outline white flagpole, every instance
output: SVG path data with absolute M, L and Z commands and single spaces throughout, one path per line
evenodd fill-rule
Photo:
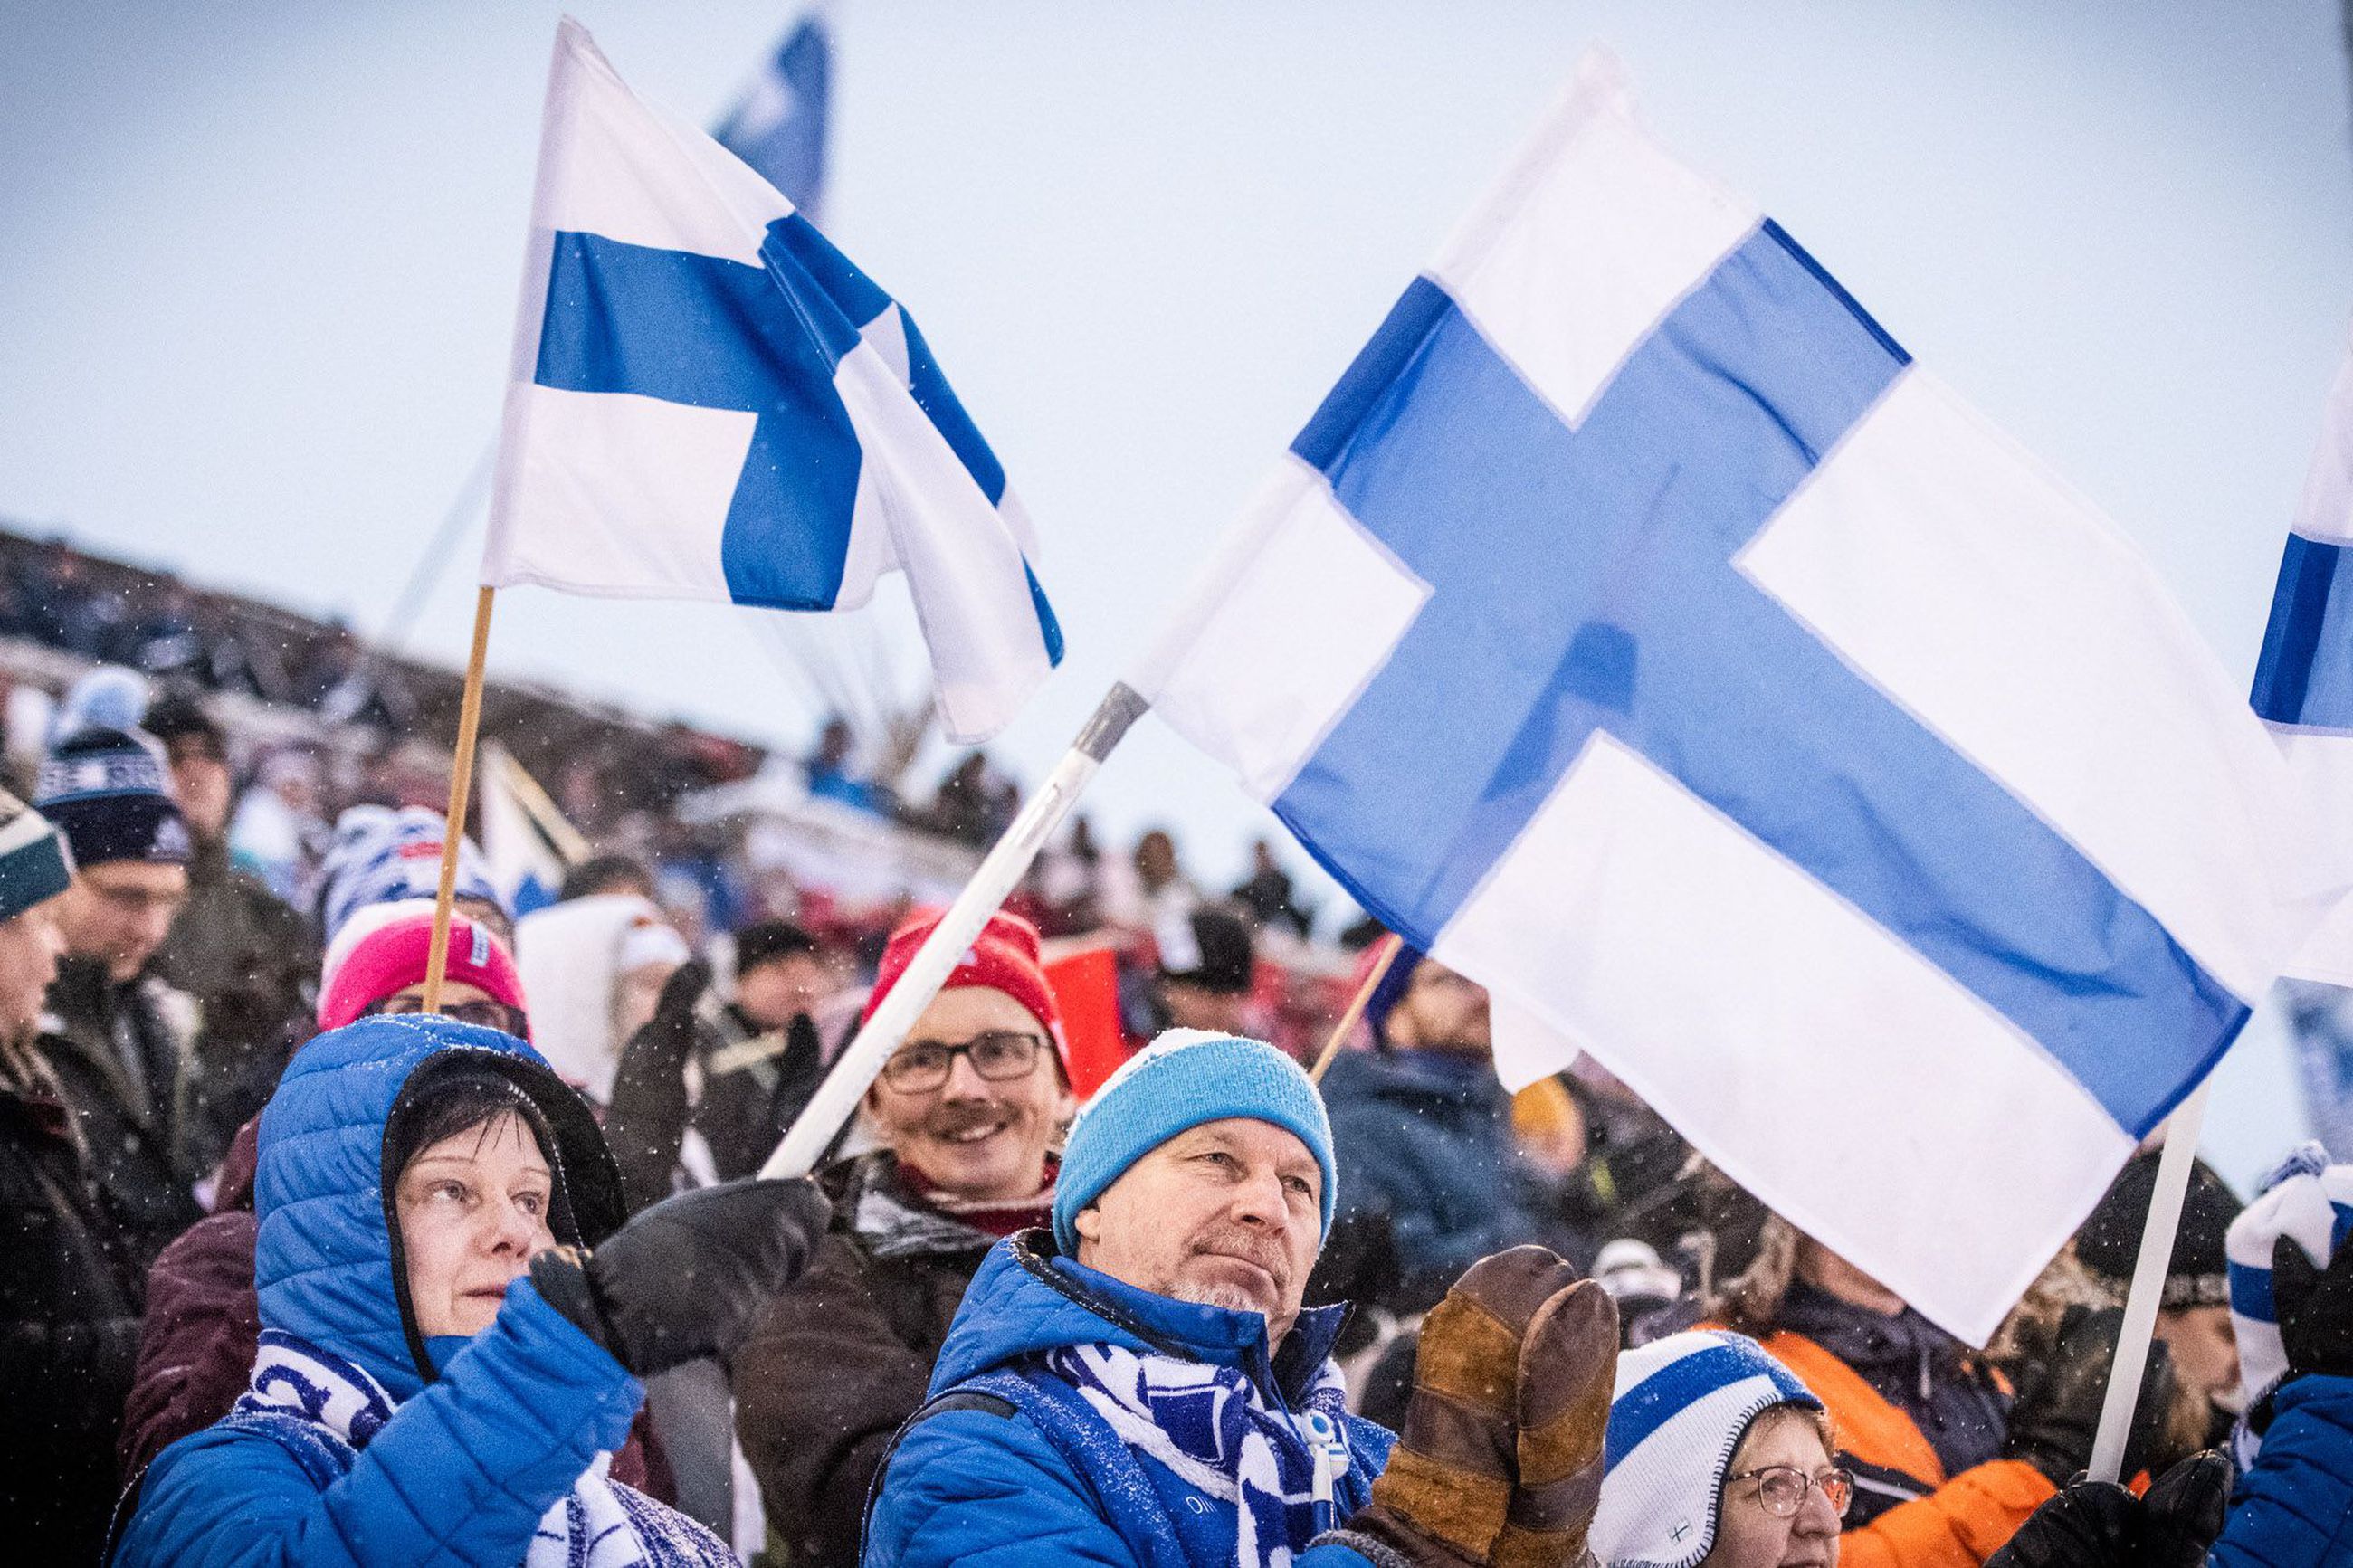
M 2095 1438 L 2088 1473 L 2094 1480 L 2120 1481 L 2122 1466 L 2191 1169 L 2196 1156 L 2211 1079 L 2211 1073 L 2168 1118 L 2157 1175 Z
M 1063 757 L 982 862 L 871 1017 L 835 1063 L 807 1106 L 758 1173 L 765 1179 L 807 1174 L 823 1154 L 918 1016 L 929 1005 L 987 921 L 1018 882 L 1110 752 L 1149 704 L 1124 681 L 1113 686 Z

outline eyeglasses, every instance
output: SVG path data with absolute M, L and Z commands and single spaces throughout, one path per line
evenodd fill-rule
M 186 900 L 185 889 L 154 889 L 102 883 L 94 879 L 84 877 L 88 886 L 100 899 L 121 914 L 134 917 L 151 911 L 174 916 Z
M 521 1038 L 524 1033 L 524 1016 L 521 1011 L 494 999 L 446 1002 L 438 1009 L 438 1014 L 474 1026 L 491 1028 Z M 412 1016 L 425 1013 L 421 998 L 397 994 L 378 1000 L 364 1009 L 365 1016 Z
M 934 1040 L 909 1040 L 884 1064 L 881 1076 L 883 1082 L 900 1092 L 921 1093 L 937 1089 L 947 1082 L 955 1056 L 965 1056 L 977 1076 L 986 1080 L 1003 1081 L 1024 1078 L 1035 1068 L 1042 1041 L 1038 1034 L 1018 1031 L 985 1031 L 958 1045 Z
M 1789 1466 L 1768 1466 L 1726 1477 L 1727 1482 L 1747 1479 L 1757 1479 L 1760 1502 L 1767 1514 L 1780 1518 L 1793 1517 L 1802 1506 L 1810 1489 L 1818 1487 L 1839 1519 L 1846 1517 L 1852 1497 L 1853 1477 L 1848 1470 L 1835 1468 L 1817 1476 Z

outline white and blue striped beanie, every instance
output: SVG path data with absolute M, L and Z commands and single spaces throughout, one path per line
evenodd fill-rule
M 11 919 L 64 891 L 72 879 L 72 863 L 61 834 L 43 816 L 12 795 L 0 791 L 0 920 Z
M 1605 1474 L 1588 1545 L 1605 1568 L 1692 1568 L 1708 1555 L 1716 1531 L 1721 1491 L 1736 1451 L 1756 1416 L 1776 1405 L 1793 1405 L 1820 1413 L 1822 1402 L 1754 1340 L 1725 1331 L 1694 1331 L 1670 1335 L 1620 1355 L 1605 1441 Z
M 2317 1268 L 2326 1268 L 2334 1252 L 2353 1235 L 2353 1165 L 2329 1163 L 2326 1151 L 2317 1142 L 2305 1144 L 2263 1179 L 2256 1201 L 2230 1226 L 2226 1240 L 2231 1310 L 2246 1408 L 2252 1408 L 2282 1383 L 2288 1369 L 2273 1294 L 2273 1266 L 2276 1242 L 2284 1236 L 2293 1239 Z M 2242 1468 L 2251 1463 L 2260 1442 L 2242 1425 L 2232 1445 Z
M 1336 1178 L 1329 1122 L 1320 1093 L 1295 1061 L 1265 1042 L 1183 1027 L 1165 1031 L 1112 1074 L 1078 1115 L 1067 1140 L 1055 1185 L 1052 1222 L 1057 1244 L 1066 1256 L 1076 1257 L 1075 1217 L 1145 1154 L 1183 1131 L 1213 1121 L 1238 1117 L 1263 1121 L 1294 1133 L 1307 1147 L 1320 1167 L 1322 1237 L 1328 1237 L 1335 1200 Z
M 443 814 L 427 807 L 392 808 L 374 804 L 350 806 L 339 817 L 318 872 L 318 910 L 323 935 L 331 944 L 354 913 L 368 905 L 436 897 L 447 829 Z M 506 910 L 507 903 L 497 889 L 481 852 L 469 837 L 460 840 L 456 897 L 480 900 Z

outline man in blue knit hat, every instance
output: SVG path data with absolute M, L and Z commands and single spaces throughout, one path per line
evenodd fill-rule
M 1424 1341 L 1429 1389 L 1400 1439 L 1346 1411 L 1343 1382 L 1329 1352 L 1344 1308 L 1302 1308 L 1305 1281 L 1331 1225 L 1336 1194 L 1331 1133 L 1317 1090 L 1293 1060 L 1261 1041 L 1184 1028 L 1165 1033 L 1114 1073 L 1072 1125 L 1057 1183 L 1051 1229 L 1022 1232 L 997 1245 L 976 1274 L 937 1360 L 928 1404 L 908 1423 L 884 1468 L 866 1533 L 866 1563 L 1071 1563 L 1169 1565 L 1293 1563 L 1314 1568 L 1548 1561 L 1502 1550 L 1503 1537 L 1580 1547 L 1596 1486 L 1617 1327 L 1608 1300 L 1550 1254 L 1531 1247 L 1479 1263 L 1440 1310 Z

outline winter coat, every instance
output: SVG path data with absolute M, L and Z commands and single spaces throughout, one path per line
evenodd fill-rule
M 168 1446 L 148 1468 L 115 1559 L 117 1565 L 452 1563 L 515 1568 L 553 1507 L 572 1492 L 598 1454 L 619 1447 L 642 1400 L 642 1387 L 609 1353 L 541 1298 L 526 1277 L 511 1284 L 494 1323 L 472 1339 L 420 1340 L 394 1285 L 395 1255 L 381 1184 L 385 1121 L 413 1072 L 459 1058 L 515 1079 L 552 1127 L 564 1175 L 557 1228 L 593 1245 L 621 1220 L 618 1178 L 586 1105 L 564 1089 L 531 1047 L 499 1033 L 437 1019 L 380 1016 L 316 1037 L 295 1057 L 261 1121 L 257 1183 L 259 1315 L 266 1333 L 288 1335 L 317 1361 L 339 1359 L 382 1388 L 390 1415 L 345 1445 L 295 1440 L 286 1417 L 238 1409 L 221 1422 Z
M 138 1330 L 138 1355 L 117 1447 L 121 1477 L 133 1482 L 164 1448 L 222 1418 L 245 1391 L 254 1364 L 261 1325 L 254 1278 L 258 1224 L 253 1209 L 259 1123 L 249 1121 L 236 1136 L 221 1167 L 215 1210 L 167 1247 L 147 1274 L 145 1316 Z M 671 1501 L 671 1489 L 647 1449 L 642 1416 L 629 1441 L 614 1457 L 611 1478 Z
M 2282 1384 L 2274 1396 L 2274 1413 L 2254 1463 L 2239 1479 L 2222 1535 L 2209 1556 L 2213 1568 L 2317 1568 L 2353 1561 L 2353 1378 L 2308 1373 Z
M 1838 1461 L 1858 1478 L 1853 1509 L 1841 1538 L 1841 1568 L 1978 1568 L 2056 1489 L 2033 1465 L 1998 1458 L 2006 1426 L 2007 1397 L 1961 1345 L 1908 1310 L 1893 1320 L 1800 1282 L 1790 1287 L 1763 1346 L 1825 1401 L 1839 1443 Z M 1666 1330 L 1672 1318 L 1643 1326 L 1645 1338 Z
M 252 1208 L 259 1129 L 249 1121 L 234 1139 L 221 1167 L 215 1211 L 167 1246 L 147 1274 L 145 1319 L 140 1327 L 136 1369 L 125 1405 L 118 1452 L 124 1479 L 136 1478 L 164 1447 L 225 1416 L 248 1384 L 260 1327 L 254 1281 L 257 1221 Z
M 229 866 L 224 842 L 197 842 L 190 865 L 188 898 L 148 966 L 151 973 L 196 1000 L 202 1014 L 191 1057 L 183 1137 L 182 1163 L 202 1173 L 220 1162 L 238 1128 L 260 1111 L 294 1047 L 312 1032 L 311 1005 L 304 991 L 319 975 L 322 953 L 306 921 L 256 878 Z
M 9 1559 L 27 1563 L 89 1563 L 96 1560 L 117 1495 L 113 1444 L 139 1331 L 133 1282 L 97 1199 L 81 1151 L 71 1138 L 67 1112 L 49 1087 L 0 1065 L 0 1389 L 5 1389 L 5 1415 L 0 1415 L 0 1510 Z
M 834 1204 L 834 1222 L 804 1275 L 763 1310 L 732 1365 L 738 1437 L 760 1485 L 768 1527 L 785 1543 L 795 1568 L 856 1564 L 865 1501 L 893 1433 L 924 1402 L 934 1362 L 967 1288 L 996 1238 L 921 1202 L 902 1181 L 894 1156 L 885 1150 L 843 1162 L 820 1178 Z
M 621 1052 L 605 1125 L 633 1210 L 670 1194 L 685 1131 L 691 1124 L 710 1152 L 713 1173 L 723 1181 L 754 1175 L 807 1103 L 826 1072 L 818 1033 L 805 1014 L 786 1029 L 765 1031 L 732 1004 L 699 1007 L 692 1041 L 660 1019 L 639 1027 Z M 689 1070 L 700 1079 L 700 1092 L 690 1106 Z
M 1530 1241 L 1547 1245 L 1581 1265 L 1591 1254 L 1584 1239 L 1571 1233 L 1562 1215 L 1560 1197 L 1525 1160 L 1513 1139 L 1510 1099 L 1484 1057 L 1433 1051 L 1343 1052 L 1334 1061 L 1322 1085 L 1333 1128 L 1340 1203 L 1348 1213 L 1385 1215 L 1400 1274 L 1391 1289 L 1374 1297 L 1373 1303 L 1403 1313 L 1432 1307 L 1467 1268 L 1485 1256 Z
M 197 1016 L 193 1000 L 150 974 L 115 983 L 97 959 L 68 958 L 60 962 L 37 1047 L 57 1077 L 67 1107 L 73 1114 L 104 1204 L 141 1276 L 168 1242 L 201 1217 L 194 1185 L 204 1173 L 183 1159 L 180 1093 Z
M 990 1250 L 960 1308 L 931 1381 L 932 1404 L 905 1429 L 885 1468 L 869 1522 L 862 1561 L 872 1566 L 1078 1563 L 1162 1568 L 1235 1563 L 1244 1520 L 1240 1469 L 1163 1457 L 1184 1438 L 1168 1426 L 1133 1429 L 1124 1440 L 1071 1382 L 1046 1367 L 1056 1352 L 1178 1358 L 1205 1380 L 1237 1373 L 1254 1407 L 1277 1418 L 1291 1436 L 1281 1463 L 1286 1476 L 1310 1462 L 1311 1449 L 1290 1415 L 1330 1373 L 1327 1352 L 1343 1309 L 1309 1309 L 1270 1358 L 1262 1315 L 1185 1303 L 1133 1288 L 1052 1253 L 1048 1233 L 1029 1230 Z M 1312 1537 L 1364 1507 L 1394 1439 L 1383 1429 L 1351 1415 L 1330 1426 L 1345 1461 L 1313 1523 L 1284 1542 L 1304 1568 L 1364 1564 L 1359 1553 L 1333 1544 L 1307 1549 Z M 1192 1427 L 1215 1426 L 1224 1405 L 1187 1411 Z

